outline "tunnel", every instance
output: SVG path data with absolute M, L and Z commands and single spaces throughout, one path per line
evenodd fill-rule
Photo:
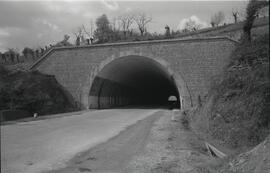
M 115 59 L 108 64 L 104 66 L 94 79 L 89 93 L 89 109 L 99 109 L 123 107 L 130 108 L 172 108 L 179 108 L 181 107 L 179 99 L 180 98 L 177 86 L 173 77 L 164 66 L 152 59 L 140 56 L 128 56 Z M 169 100 L 172 96 L 176 100 Z

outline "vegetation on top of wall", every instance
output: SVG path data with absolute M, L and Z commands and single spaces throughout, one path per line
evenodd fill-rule
M 58 113 L 71 111 L 75 109 L 74 108 L 72 101 L 64 91 L 60 85 L 53 76 L 41 74 L 40 72 L 35 71 L 29 72 L 25 72 L 19 71 L 13 72 L 6 69 L 2 66 L 0 66 L 0 110 L 10 109 L 13 110 L 26 110 L 32 113 L 37 113 L 41 115 Z

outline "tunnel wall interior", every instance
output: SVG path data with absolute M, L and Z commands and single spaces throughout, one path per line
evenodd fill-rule
M 96 109 L 100 109 L 118 107 L 122 106 L 137 107 L 145 107 L 180 108 L 180 98 L 177 87 L 174 80 L 162 66 L 156 62 L 148 58 L 136 56 L 132 56 L 128 57 L 120 58 L 113 61 L 104 67 L 95 78 L 92 84 L 89 96 L 89 108 Z M 169 101 L 168 98 L 173 95 L 178 99 L 175 101 Z
M 133 103 L 134 103 L 134 99 L 131 98 L 137 97 L 136 96 L 134 92 L 132 92 L 132 88 L 129 87 L 117 82 L 111 81 L 112 80 L 102 78 L 97 76 L 94 81 L 93 83 L 93 87 L 90 92 L 89 102 L 90 104 L 89 108 L 109 108 L 122 106 L 129 105 Z

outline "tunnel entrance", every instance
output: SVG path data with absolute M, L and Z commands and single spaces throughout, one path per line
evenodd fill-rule
M 151 108 L 155 107 L 164 108 L 180 108 L 179 94 L 177 86 L 173 78 L 163 66 L 157 62 L 149 58 L 138 56 L 127 56 L 129 57 L 124 57 L 114 60 L 105 66 L 97 75 L 94 79 L 90 90 L 89 101 L 89 108 L 96 109 L 112 108 L 121 106 L 130 107 Z M 173 96 L 177 99 L 174 101 L 168 99 Z

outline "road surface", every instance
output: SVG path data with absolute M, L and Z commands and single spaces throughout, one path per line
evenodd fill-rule
M 114 137 L 106 142 L 96 146 L 84 152 L 79 154 L 68 162 L 65 168 L 54 170 L 47 173 L 79 173 L 83 172 L 104 173 L 131 173 L 131 170 L 127 166 L 134 157 L 141 153 L 144 153 L 146 145 L 148 144 L 151 135 L 151 131 L 156 121 L 159 120 L 162 115 L 164 115 L 163 111 L 160 112 L 146 118 L 129 127 L 118 135 Z
M 134 124 L 140 120 L 144 119 L 160 110 L 152 109 L 115 109 L 111 110 L 106 110 L 87 112 L 80 115 L 69 116 L 65 117 L 48 119 L 38 121 L 24 122 L 16 124 L 1 126 L 1 173 L 36 173 L 53 170 L 58 168 L 65 167 L 65 163 L 75 156 L 75 155 L 106 141 L 115 136 L 128 127 Z

